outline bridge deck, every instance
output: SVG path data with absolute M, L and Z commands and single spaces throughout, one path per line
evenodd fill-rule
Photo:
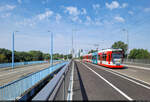
M 149 81 L 150 70 L 146 70 L 137 68 L 130 67 L 120 70 L 122 69 L 112 69 L 106 68 L 99 66 L 91 64 L 75 61 L 74 79 L 73 90 L 73 100 L 150 100 L 150 79 Z M 145 83 L 139 80 L 143 80 L 147 82 L 148 83 Z M 132 78 L 131 76 L 132 74 Z
M 49 63 L 45 63 L 43 64 L 30 65 L 22 66 L 18 67 L 14 69 L 8 68 L 5 69 L 5 68 L 0 69 L 0 86 L 1 86 L 13 81 L 25 76 L 34 72 L 36 72 L 43 69 L 47 68 L 51 65 Z M 54 64 L 58 63 L 60 62 L 56 62 Z

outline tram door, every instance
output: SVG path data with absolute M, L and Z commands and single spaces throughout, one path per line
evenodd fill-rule
M 100 54 L 100 64 L 102 64 L 102 54 Z
M 102 54 L 99 54 L 98 56 L 98 60 L 99 64 L 102 64 Z

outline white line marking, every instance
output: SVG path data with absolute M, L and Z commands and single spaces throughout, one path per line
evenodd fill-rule
M 72 70 L 70 79 L 70 83 L 68 91 L 69 91 L 67 96 L 67 100 L 68 100 L 72 101 L 73 97 L 73 83 L 74 71 L 74 62 L 72 62 Z
M 125 65 L 123 66 L 131 67 L 135 68 L 140 69 L 150 70 L 150 68 L 146 67 L 135 66 L 131 65 Z
M 107 84 L 109 84 L 110 86 L 113 87 L 115 90 L 118 91 L 120 94 L 122 94 L 124 97 L 127 98 L 128 100 L 132 101 L 133 99 L 131 98 L 123 92 L 122 91 L 112 84 L 112 83 L 111 83 L 105 79 L 104 77 L 103 77 L 89 67 L 83 63 L 82 63 L 83 65 L 86 66 L 87 68 L 90 69 L 93 73 L 95 73 L 97 76 L 99 76 L 101 79 L 103 79 Z M 81 63 L 81 62 L 80 62 Z
M 74 63 L 73 61 L 73 65 L 72 74 L 72 81 L 71 94 L 71 101 L 73 98 L 73 85 L 74 81 L 73 83 L 74 71 Z
M 133 77 L 131 76 L 128 76 L 122 73 L 124 73 L 116 72 L 111 69 L 108 69 L 111 70 L 112 72 L 114 72 L 114 73 L 118 73 L 123 75 L 127 77 L 129 77 L 133 79 L 134 79 L 142 82 L 143 83 L 150 85 L 149 83 L 142 80 Z M 101 66 L 95 65 L 95 64 L 87 63 L 92 65 L 101 68 Z M 105 70 L 106 71 L 106 69 L 103 68 L 103 70 Z M 107 70 L 108 71 L 108 70 Z
M 125 77 L 118 74 L 116 73 L 118 72 L 112 71 L 110 68 L 111 71 L 104 69 L 101 68 L 101 69 L 111 73 L 123 78 L 132 82 L 136 84 L 144 87 L 148 89 L 150 89 L 150 87 L 147 86 L 133 80 Z M 93 65 L 97 67 L 99 66 Z M 136 78 L 135 80 L 137 80 Z M 91 65 L 92 65 L 92 64 L 91 63 Z M 120 74 L 121 74 L 121 73 L 120 72 Z M 124 74 L 123 73 L 123 75 L 124 75 Z M 126 75 L 125 74 L 125 76 L 126 76 Z M 131 76 L 131 78 L 132 78 L 132 77 Z M 134 78 L 133 77 L 133 79 L 134 79 Z M 140 80 L 139 79 L 139 81 L 140 81 Z M 147 83 L 146 82 L 146 84 L 147 84 Z M 149 84 L 148 83 L 148 85 L 149 85 Z

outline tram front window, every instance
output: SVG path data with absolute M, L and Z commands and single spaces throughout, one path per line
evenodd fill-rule
M 121 59 L 122 58 L 122 54 L 113 53 L 112 55 L 113 59 Z
M 112 53 L 112 60 L 114 64 L 119 65 L 122 63 L 122 59 L 123 57 L 122 53 Z

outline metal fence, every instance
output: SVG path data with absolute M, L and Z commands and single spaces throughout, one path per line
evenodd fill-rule
M 64 62 L 57 64 L 51 67 L 45 69 L 38 72 L 33 73 L 25 77 L 10 83 L 6 85 L 0 87 L 0 100 L 14 100 L 27 90 L 37 83 L 48 75 L 49 75 L 54 71 L 58 69 L 68 63 L 69 62 Z
M 66 65 L 66 66 L 62 68 L 52 80 L 45 86 L 44 87 L 40 92 L 36 94 L 37 95 L 33 97 L 32 101 L 45 101 L 49 100 L 47 101 L 51 100 L 49 101 L 56 100 L 54 101 L 59 100 L 66 100 L 67 96 L 70 78 L 71 70 L 71 62 L 73 61 L 69 61 Z
M 14 66 L 20 66 L 24 65 L 35 64 L 48 63 L 48 61 L 30 61 L 28 62 L 18 62 L 14 63 Z M 11 67 L 12 65 L 12 63 L 2 63 L 4 64 L 0 64 L 0 68 Z
M 150 59 L 124 59 L 124 62 L 127 63 L 137 63 L 146 64 L 150 64 Z

